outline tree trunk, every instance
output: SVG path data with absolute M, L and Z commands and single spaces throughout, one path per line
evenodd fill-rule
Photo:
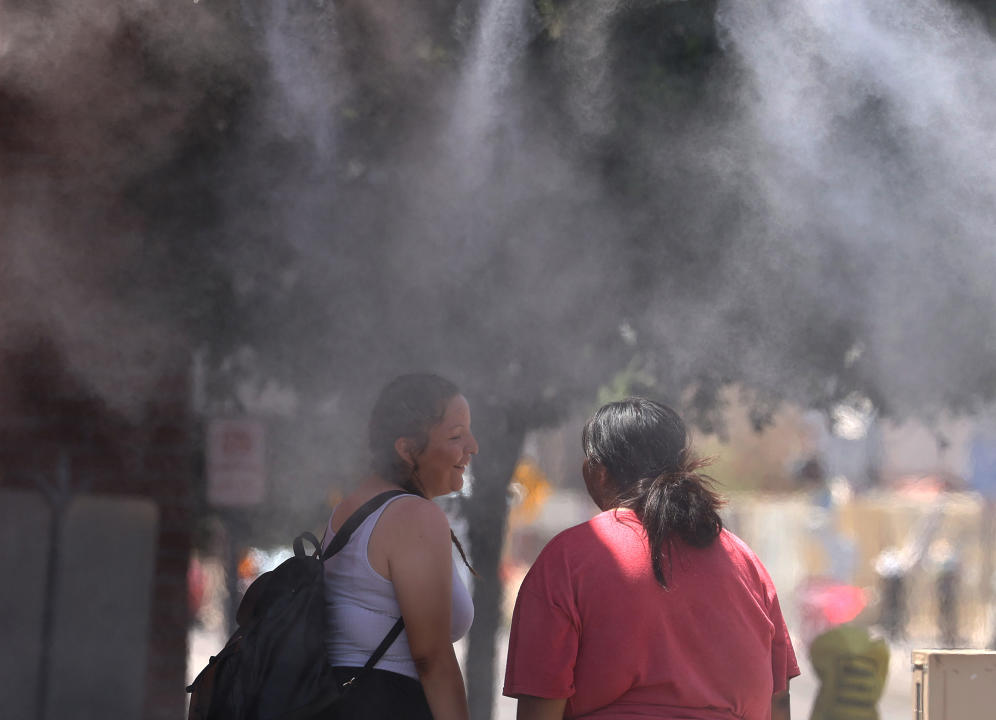
M 506 407 L 474 407 L 474 428 L 481 450 L 473 462 L 474 483 L 472 493 L 463 506 L 463 512 L 467 522 L 467 538 L 470 543 L 470 560 L 479 576 L 474 579 L 475 620 L 469 634 L 466 668 L 470 715 L 473 720 L 490 720 L 492 713 L 496 687 L 495 639 L 502 620 L 502 587 L 499 577 L 499 566 L 508 511 L 507 488 L 520 454 L 525 434 L 524 426 L 511 422 Z

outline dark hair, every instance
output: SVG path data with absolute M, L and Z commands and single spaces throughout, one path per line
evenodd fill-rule
M 419 478 L 417 461 L 411 465 L 401 457 L 394 446 L 399 437 L 415 441 L 415 456 L 419 455 L 428 445 L 430 428 L 442 421 L 448 402 L 461 393 L 459 388 L 447 379 L 431 373 L 414 373 L 399 376 L 385 386 L 374 404 L 369 425 L 369 441 L 372 469 L 386 480 L 396 483 L 408 492 L 426 497 Z M 462 545 L 451 530 L 451 538 L 465 564 L 476 577 L 475 572 L 468 562 Z
M 717 510 L 723 503 L 711 487 L 711 478 L 698 472 L 709 461 L 694 458 L 687 427 L 675 411 L 664 404 L 643 398 L 634 397 L 604 405 L 585 424 L 582 441 L 586 458 L 602 465 L 608 473 L 611 488 L 615 493 L 614 506 L 632 509 L 646 530 L 654 575 L 660 585 L 667 587 L 663 566 L 665 552 L 670 565 L 670 542 L 675 534 L 691 546 L 704 547 L 711 545 L 724 526 Z

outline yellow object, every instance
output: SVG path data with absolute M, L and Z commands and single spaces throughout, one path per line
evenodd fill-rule
M 879 720 L 877 704 L 882 694 L 888 673 L 889 649 L 884 640 L 871 638 L 866 629 L 852 625 L 840 625 L 818 636 L 810 645 L 810 659 L 821 683 L 809 720 Z
M 531 458 L 521 458 L 514 471 L 512 482 L 519 485 L 522 496 L 521 502 L 511 507 L 509 518 L 509 523 L 513 526 L 528 524 L 534 520 L 543 504 L 552 492 L 551 487 L 544 473 Z

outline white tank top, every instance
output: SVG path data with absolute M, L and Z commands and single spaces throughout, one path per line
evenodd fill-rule
M 369 539 L 382 513 L 390 503 L 404 496 L 400 495 L 390 499 L 364 520 L 354 532 L 346 546 L 324 564 L 325 598 L 328 627 L 326 642 L 330 664 L 334 666 L 362 667 L 401 615 L 392 582 L 381 575 L 370 565 L 368 554 Z M 455 642 L 465 635 L 472 624 L 474 613 L 472 599 L 460 576 L 454 558 L 453 565 L 451 624 L 451 641 Z M 377 668 L 419 679 L 404 629 L 377 664 Z M 330 516 L 324 546 L 328 545 L 334 536 Z

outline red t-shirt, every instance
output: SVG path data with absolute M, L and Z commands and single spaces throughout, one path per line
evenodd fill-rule
M 664 562 L 668 590 L 657 584 L 652 571 L 645 531 L 631 510 L 611 510 L 557 535 L 542 551 L 522 583 L 514 609 L 503 694 L 568 699 L 564 718 L 667 718 L 697 720 L 769 720 L 772 694 L 786 689 L 788 679 L 800 674 L 772 581 L 756 555 L 737 537 L 726 530 L 707 548 L 693 548 L 676 539 L 672 544 L 671 563 Z

